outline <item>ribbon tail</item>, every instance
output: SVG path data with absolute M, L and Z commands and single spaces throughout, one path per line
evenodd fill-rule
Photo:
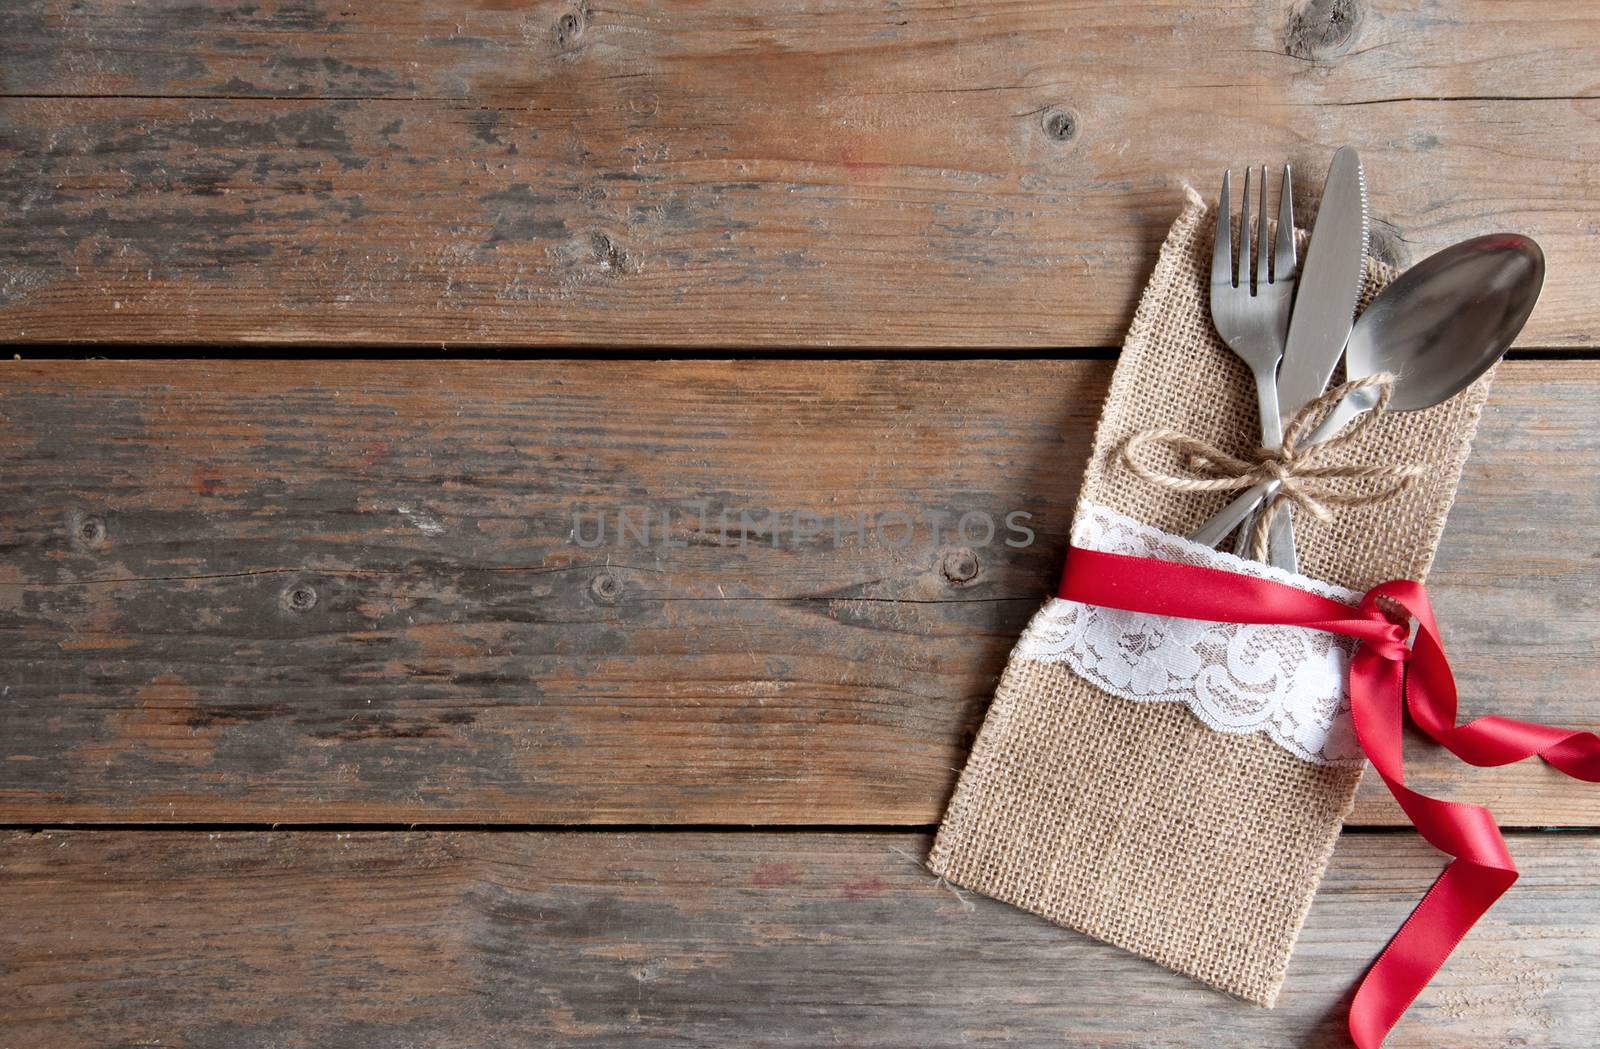
M 1516 870 L 1487 865 L 1460 857 L 1447 866 L 1362 979 L 1348 1012 L 1349 1033 L 1358 1049 L 1378 1049 L 1396 1023 L 1431 980 L 1474 924 L 1518 878 Z
M 1370 653 L 1358 653 L 1358 662 L 1364 662 L 1366 687 L 1359 687 L 1353 663 L 1352 700 L 1357 732 L 1390 792 L 1426 840 L 1454 857 L 1366 973 L 1353 997 L 1348 1016 L 1349 1031 L 1357 1049 L 1378 1049 L 1397 1022 L 1440 969 L 1469 930 L 1517 879 L 1517 870 L 1491 813 L 1481 806 L 1449 802 L 1418 793 L 1405 786 L 1400 761 L 1400 696 L 1382 696 L 1383 684 L 1396 685 L 1401 676 L 1392 664 L 1379 664 Z
M 1600 782 L 1600 739 L 1590 732 L 1566 729 L 1494 716 L 1488 716 L 1429 735 L 1465 762 L 1482 767 L 1505 765 L 1537 756 L 1568 776 L 1590 782 Z
M 1366 644 L 1352 658 L 1350 684 L 1353 722 L 1364 751 L 1407 816 L 1430 844 L 1454 857 L 1363 977 L 1349 1009 L 1348 1027 L 1357 1049 L 1378 1049 L 1397 1022 L 1440 969 L 1469 930 L 1517 879 L 1517 870 L 1491 812 L 1481 806 L 1444 801 L 1410 789 L 1404 782 L 1402 726 L 1405 708 L 1414 700 L 1437 711 L 1448 705 L 1453 721 L 1454 687 L 1440 645 L 1419 645 L 1409 667 L 1383 657 Z M 1419 616 L 1425 632 L 1431 625 L 1431 617 Z
M 1457 691 L 1427 596 L 1421 585 L 1408 581 L 1395 581 L 1381 585 L 1376 591 L 1402 605 L 1419 623 L 1406 702 L 1412 721 L 1435 741 L 1469 764 L 1482 767 L 1507 765 L 1536 755 L 1571 778 L 1600 783 L 1600 738 L 1593 733 L 1494 716 L 1482 717 L 1457 726 Z

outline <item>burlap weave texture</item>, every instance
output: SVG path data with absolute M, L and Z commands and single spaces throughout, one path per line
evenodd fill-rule
M 1245 999 L 1270 1007 L 1282 984 L 1296 938 L 1351 803 L 1360 772 L 1305 763 L 1264 736 L 1217 734 L 1178 703 L 1135 703 L 1108 695 L 1061 665 L 1013 658 L 1001 682 L 930 854 L 929 867 L 954 883 L 1020 906 Z M 1150 427 L 1170 427 L 1242 454 L 1257 444 L 1258 424 L 1250 374 L 1214 334 L 1207 306 L 1212 213 L 1194 198 L 1171 228 L 1124 344 L 1098 429 L 1081 497 L 1175 534 L 1188 533 L 1229 500 L 1225 494 L 1181 493 L 1153 487 L 1118 464 L 1118 451 L 1131 433 Z M 1302 572 L 1360 591 L 1391 578 L 1423 579 L 1440 536 L 1491 378 L 1487 376 L 1448 403 L 1426 411 L 1387 414 L 1349 452 L 1364 459 L 1395 457 L 1427 467 L 1421 484 L 1382 504 L 1340 509 L 1332 525 L 1297 514 L 1296 529 Z M 1369 261 L 1363 304 L 1396 274 Z

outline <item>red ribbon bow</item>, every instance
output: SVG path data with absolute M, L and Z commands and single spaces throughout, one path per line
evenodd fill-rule
M 1457 691 L 1425 590 L 1420 583 L 1403 580 L 1384 582 L 1367 593 L 1356 608 L 1283 584 L 1220 570 L 1072 547 L 1058 594 L 1066 600 L 1142 613 L 1229 623 L 1292 625 L 1355 637 L 1361 642 L 1351 659 L 1349 688 L 1353 725 L 1364 753 L 1416 828 L 1431 844 L 1454 857 L 1366 973 L 1349 1008 L 1349 1030 L 1358 1049 L 1376 1049 L 1468 931 L 1519 876 L 1492 814 L 1483 807 L 1431 798 L 1405 786 L 1402 747 L 1403 710 L 1431 738 L 1470 764 L 1496 767 L 1537 755 L 1567 776 L 1600 783 L 1600 738 L 1590 733 L 1489 716 L 1457 726 Z M 1386 602 L 1417 620 L 1416 636 L 1385 613 Z

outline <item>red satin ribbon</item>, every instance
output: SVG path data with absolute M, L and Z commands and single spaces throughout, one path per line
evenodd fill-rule
M 1220 570 L 1072 547 L 1062 580 L 1060 597 L 1077 602 L 1151 614 L 1221 622 L 1292 625 L 1347 635 L 1361 640 L 1350 662 L 1350 695 L 1353 723 L 1362 750 L 1414 825 L 1431 844 L 1454 857 L 1366 973 L 1349 1008 L 1349 1031 L 1359 1049 L 1376 1049 L 1475 922 L 1517 880 L 1517 871 L 1491 813 L 1480 806 L 1439 800 L 1405 786 L 1402 750 L 1403 709 L 1427 735 L 1472 765 L 1497 767 L 1536 755 L 1569 776 L 1600 783 L 1600 739 L 1593 734 L 1497 717 L 1485 717 L 1457 726 L 1457 692 L 1427 596 L 1420 583 L 1402 580 L 1383 583 L 1369 591 L 1355 608 L 1286 585 Z M 1418 622 L 1416 638 L 1408 645 L 1409 629 L 1386 617 L 1379 599 L 1387 599 Z

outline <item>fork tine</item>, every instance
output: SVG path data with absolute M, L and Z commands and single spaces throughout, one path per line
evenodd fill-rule
M 1258 230 L 1256 241 L 1255 284 L 1258 291 L 1270 283 L 1268 266 L 1271 255 L 1269 244 L 1267 199 L 1268 201 L 1267 168 L 1264 164 L 1261 169 L 1258 214 L 1257 218 Z
M 1231 249 L 1231 228 L 1230 209 L 1231 187 L 1230 183 L 1231 171 L 1225 170 L 1219 202 L 1217 224 L 1214 243 L 1211 279 L 1214 285 L 1225 278 L 1228 284 L 1233 284 L 1233 265 Z
M 1294 233 L 1294 218 L 1292 200 L 1292 180 L 1290 164 L 1285 163 L 1284 168 L 1275 248 L 1274 269 L 1274 280 L 1297 279 L 1297 256 Z
M 1243 288 L 1248 295 L 1251 289 L 1251 273 L 1252 265 L 1250 213 L 1251 167 L 1247 166 L 1244 179 L 1239 221 L 1237 286 Z

